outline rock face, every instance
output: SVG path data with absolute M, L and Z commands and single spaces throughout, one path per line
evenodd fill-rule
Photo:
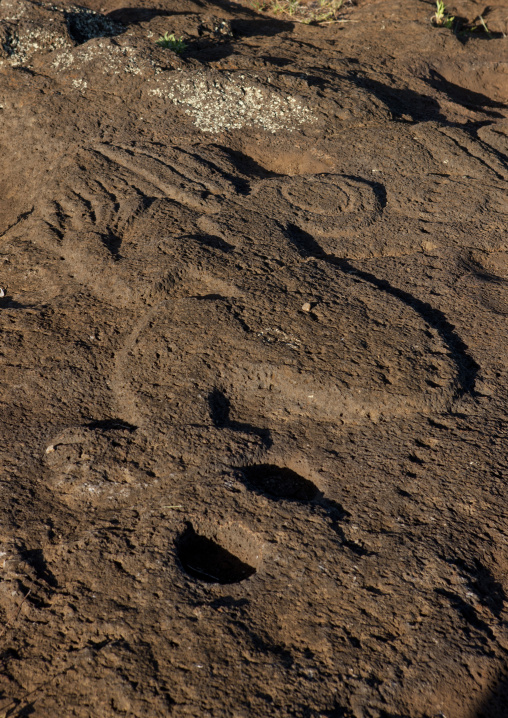
M 0 295 L 2 403 L 0 565 L 1 656 L 0 715 L 301 717 L 392 718 L 499 718 L 506 716 L 507 578 L 506 482 L 508 314 L 508 41 L 499 34 L 463 36 L 431 25 L 432 4 L 415 0 L 372 2 L 346 7 L 339 23 L 310 27 L 221 2 L 89 3 L 84 7 L 5 0 L 0 4 Z M 181 55 L 156 42 L 167 31 L 187 46 Z

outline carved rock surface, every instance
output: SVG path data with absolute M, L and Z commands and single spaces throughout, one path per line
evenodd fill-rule
M 508 566 L 506 531 L 508 192 L 507 40 L 497 34 L 500 4 L 483 15 L 494 34 L 463 36 L 429 22 L 435 6 L 421 0 L 345 3 L 335 23 L 312 25 L 218 0 L 162 0 L 158 3 L 85 0 L 84 6 L 4 0 L 0 3 L 0 597 L 0 715 L 194 717 L 505 718 Z M 448 10 L 472 22 L 485 6 L 471 3 Z M 167 32 L 186 45 L 180 54 L 157 42 Z

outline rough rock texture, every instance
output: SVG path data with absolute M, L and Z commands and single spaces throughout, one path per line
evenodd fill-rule
M 508 41 L 500 35 L 462 37 L 430 23 L 434 5 L 418 0 L 372 2 L 346 7 L 340 23 L 316 27 L 265 17 L 243 7 L 205 0 L 89 4 L 85 7 L 6 0 L 0 1 L 0 282 L 1 360 L 0 716 L 148 716 L 408 718 L 505 718 L 507 714 L 508 576 L 506 491 L 508 312 Z M 181 56 L 155 43 L 166 31 L 183 37 L 187 48 Z

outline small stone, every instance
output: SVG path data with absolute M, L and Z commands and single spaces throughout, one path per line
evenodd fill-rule
M 302 307 L 302 311 L 306 312 L 310 312 L 311 310 L 311 305 L 309 302 L 305 302 Z
M 5 295 L 5 290 L 2 288 L 0 288 L 0 298 L 4 297 Z

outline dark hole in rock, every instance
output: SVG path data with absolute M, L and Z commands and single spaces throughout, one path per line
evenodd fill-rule
M 85 425 L 89 429 L 102 431 L 125 430 L 131 432 L 136 431 L 138 427 L 120 419 L 105 419 L 101 420 L 94 420 Z
M 250 466 L 244 467 L 242 471 L 248 483 L 258 490 L 271 496 L 277 499 L 282 499 L 300 501 L 311 501 L 320 495 L 318 487 L 311 481 L 301 476 L 291 469 L 268 464 Z
M 111 37 L 122 33 L 124 28 L 107 17 L 90 9 L 83 7 L 75 7 L 70 11 L 66 11 L 64 14 L 69 34 L 78 45 L 83 44 L 93 38 L 104 37 Z
M 180 537 L 177 546 L 177 554 L 184 570 L 192 576 L 206 582 L 225 584 L 237 583 L 251 576 L 256 572 L 255 568 L 244 562 L 210 538 L 197 534 L 190 524 Z

